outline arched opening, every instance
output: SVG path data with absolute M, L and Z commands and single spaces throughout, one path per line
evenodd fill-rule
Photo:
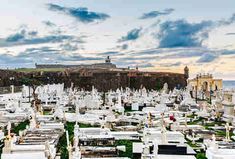
M 208 91 L 208 82 L 207 81 L 203 82 L 203 83 L 202 87 L 204 92 Z

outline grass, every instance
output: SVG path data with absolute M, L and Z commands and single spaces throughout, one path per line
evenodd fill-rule
M 50 115 L 51 113 L 51 111 L 43 111 L 43 115 Z
M 207 123 L 203 126 L 208 130 L 212 130 L 211 126 L 212 127 L 216 125 L 221 126 L 224 126 L 222 125 L 226 123 L 222 121 L 214 121 L 210 123 Z
M 28 124 L 29 126 L 30 121 L 29 123 L 29 120 L 25 120 L 27 121 L 22 122 L 15 126 L 13 126 L 12 132 L 17 133 L 15 134 L 19 135 L 19 131 L 22 130 L 24 130 L 25 129 Z
M 197 153 L 196 158 L 199 159 L 207 159 L 205 153 L 203 152 L 199 152 L 201 153 Z
M 126 152 L 124 152 L 120 151 L 119 153 L 119 157 L 126 157 L 133 158 L 132 153 L 132 148 L 133 142 L 129 140 L 118 140 L 116 141 L 115 142 L 115 146 L 119 146 L 124 145 L 126 146 Z
M 194 119 L 194 117 L 198 116 L 196 114 L 192 114 L 190 115 L 189 115 L 186 117 Z
M 126 107 L 124 111 L 125 112 L 133 112 L 135 110 L 132 110 L 131 105 L 130 107 Z
M 13 71 L 20 72 L 26 72 L 24 73 L 33 72 L 43 72 L 41 71 L 46 72 L 54 72 L 65 71 L 65 68 L 41 68 L 43 69 L 35 68 L 18 68 Z
M 68 159 L 67 141 L 66 140 L 66 133 L 65 133 L 60 137 L 57 147 L 58 147 L 58 151 L 61 155 L 61 159 Z M 67 122 L 65 125 L 65 129 L 68 131 L 69 135 L 69 140 L 72 141 L 74 136 L 74 128 L 75 122 Z M 96 127 L 89 124 L 86 124 L 78 123 L 79 127 L 81 128 Z
M 30 121 L 29 123 L 29 120 L 25 120 L 27 121 L 22 122 L 17 125 L 14 125 L 13 123 L 12 128 L 13 128 L 12 131 L 14 133 L 18 135 L 19 135 L 19 131 L 22 130 L 26 129 L 26 126 L 29 125 Z M 3 145 L 0 147 L 0 159 L 1 159 L 1 157 Z M 7 130 L 5 130 L 5 133 L 7 133 Z
M 204 118 L 200 117 L 199 118 L 191 122 L 186 123 L 189 125 L 194 125 L 199 123 L 200 122 L 204 121 Z
M 58 150 L 58 151 L 61 155 L 61 159 L 68 159 L 67 143 L 66 138 L 66 134 L 64 133 L 60 138 L 57 146 Z
M 68 157 L 67 143 L 66 134 L 65 132 L 60 138 L 57 146 L 58 150 L 57 150 L 61 155 L 61 159 L 68 159 L 69 155 Z M 69 140 L 72 141 L 74 135 L 73 132 L 75 123 L 73 122 L 67 122 L 65 125 L 65 129 L 68 131 L 69 135 Z
M 200 152 L 196 154 L 196 159 L 207 159 L 205 155 L 205 152 L 203 151 Z M 194 143 L 196 144 L 191 143 L 193 142 L 191 141 L 186 138 L 187 144 L 193 148 L 199 147 L 198 146 L 196 142 Z

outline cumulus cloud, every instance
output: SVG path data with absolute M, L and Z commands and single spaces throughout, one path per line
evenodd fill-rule
M 167 21 L 161 24 L 159 34 L 158 32 L 157 37 L 159 40 L 159 47 L 161 48 L 165 48 L 184 47 L 195 47 L 202 46 L 202 42 L 208 37 L 208 32 L 205 30 L 209 28 L 213 25 L 213 22 L 209 21 L 203 21 L 199 23 L 190 23 L 185 20 L 178 20 L 176 21 Z
M 165 15 L 167 15 L 171 14 L 174 10 L 173 8 L 170 8 L 166 9 L 162 11 L 153 11 L 146 13 L 145 13 L 138 19 L 148 19 L 157 17 Z
M 124 36 L 118 41 L 120 42 L 129 41 L 133 41 L 139 38 L 141 35 L 142 28 L 137 28 L 133 29 L 127 33 L 128 34 Z
M 233 14 L 230 18 L 217 21 L 203 21 L 195 23 L 192 23 L 185 20 L 167 21 L 164 22 L 160 24 L 160 29 L 158 34 L 157 35 L 157 39 L 159 39 L 159 47 L 161 48 L 165 48 L 186 47 L 201 47 L 203 43 L 207 38 L 208 40 L 208 35 L 211 30 L 217 27 L 229 25 L 233 24 L 235 21 L 235 14 Z M 229 33 L 226 35 L 234 35 L 233 33 Z
M 38 36 L 38 32 L 36 31 L 29 31 L 25 29 L 23 29 L 19 31 L 4 38 L 0 38 L 0 47 L 8 47 L 22 45 L 40 44 L 47 43 L 57 43 L 62 42 L 66 40 L 73 40 L 77 39 L 78 42 L 79 38 L 71 35 L 61 35 L 63 34 L 58 35 L 54 35 Z M 81 43 L 81 38 L 80 41 Z
M 89 23 L 93 22 L 106 20 L 106 19 L 111 17 L 108 14 L 95 12 L 91 11 L 88 10 L 88 8 L 82 7 L 78 8 L 68 7 L 64 7 L 59 5 L 53 4 L 49 3 L 51 4 L 47 4 L 49 10 L 59 12 L 70 16 L 75 18 L 79 21 L 83 23 Z

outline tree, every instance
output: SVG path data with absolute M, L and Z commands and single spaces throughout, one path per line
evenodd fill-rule
M 24 77 L 20 79 L 21 83 L 29 87 L 29 91 L 31 87 L 33 91 L 32 94 L 34 100 L 32 101 L 35 102 L 37 112 L 39 109 L 37 106 L 37 104 L 40 104 L 40 102 L 36 93 L 35 92 L 38 86 L 42 85 L 42 82 L 34 78 L 32 78 Z M 29 101 L 30 99 L 30 94 L 29 96 Z
M 156 81 L 156 90 L 158 90 L 158 91 L 162 89 L 162 87 L 160 81 Z

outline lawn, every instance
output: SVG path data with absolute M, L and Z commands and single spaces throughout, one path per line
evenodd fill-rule
M 132 148 L 133 142 L 129 140 L 119 140 L 115 141 L 115 146 L 119 146 L 124 145 L 126 146 L 126 152 L 124 152 L 120 151 L 119 153 L 119 157 L 127 157 L 132 158 Z
M 21 72 L 26 72 L 24 73 L 33 72 L 54 72 L 65 71 L 65 68 L 45 68 L 41 69 L 35 68 L 19 68 L 12 71 Z

